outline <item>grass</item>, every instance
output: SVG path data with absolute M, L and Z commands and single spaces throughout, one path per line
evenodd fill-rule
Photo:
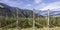
M 60 27 L 56 27 L 54 28 L 49 28 L 49 30 L 60 30 Z M 48 28 L 44 29 L 46 28 L 37 28 L 37 30 L 46 30 Z M 24 30 L 34 30 L 31 28 L 24 28 L 26 29 L 21 29 Z M 11 29 L 6 29 L 9 30 L 18 30 L 15 28 L 9 28 Z
M 60 27 L 49 28 L 50 30 L 60 30 Z M 38 21 L 37 18 L 36 18 L 37 21 L 38 22 L 40 23 L 40 21 L 41 21 L 41 23 L 45 21 L 41 21 L 41 20 L 45 20 L 46 19 L 40 18 Z M 25 28 L 21 30 L 33 30 L 32 28 Z M 16 28 L 10 28 L 6 30 L 17 30 Z M 44 29 L 44 28 L 37 28 L 37 30 L 44 30 L 47 29 L 47 28 Z M 19 20 L 25 20 L 26 18 L 18 18 Z M 32 18 L 27 18 L 27 19 L 29 19 L 29 21 L 33 22 L 31 20 L 33 20 Z M 16 20 L 15 18 L 14 19 L 12 18 L 10 20 Z M 7 21 L 9 18 L 7 18 Z M 40 20 L 40 21 L 39 20 Z
M 60 30 L 60 27 L 56 28 L 49 28 L 49 30 Z M 46 30 L 47 28 L 46 29 L 42 28 L 38 28 L 37 30 Z M 32 28 L 25 28 L 27 29 L 22 29 L 25 30 L 32 30 Z

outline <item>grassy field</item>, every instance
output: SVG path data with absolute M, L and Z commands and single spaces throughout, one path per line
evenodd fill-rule
M 49 30 L 60 30 L 60 28 L 50 28 Z M 46 29 L 44 28 L 40 28 L 36 30 L 48 30 L 46 27 Z M 30 28 L 25 28 L 27 29 L 22 29 L 25 30 L 33 30 Z
M 56 27 L 58 28 L 49 28 L 48 30 L 60 30 L 60 27 Z M 46 29 L 44 28 L 39 28 L 36 30 L 47 30 L 47 28 Z M 32 28 L 25 28 L 27 29 L 22 29 L 25 30 L 32 30 Z
M 60 30 L 60 27 L 57 27 L 53 28 L 48 28 L 50 29 L 44 28 L 38 28 L 35 30 Z M 26 29 L 21 29 L 24 30 L 34 30 L 31 28 L 24 28 Z M 9 28 L 11 29 L 6 29 L 9 30 L 17 30 L 17 28 Z
M 4 27 L 7 27 L 6 30 L 17 30 L 17 28 L 14 27 L 14 28 L 9 28 L 11 26 L 17 25 L 15 21 L 16 21 L 16 18 L 8 18 L 5 20 L 5 18 L 2 18 L 0 21 L 4 22 L 2 23 L 2 25 L 8 25 Z M 39 27 L 39 28 L 37 28 L 37 30 L 47 30 L 47 28 L 40 28 L 40 27 L 44 27 L 47 26 L 47 19 L 45 18 L 44 20 L 43 18 L 39 18 L 39 19 L 38 18 L 35 18 L 35 21 L 37 25 L 36 27 Z M 60 18 L 53 18 L 54 19 L 50 18 L 51 21 L 50 21 L 50 26 L 53 26 L 54 28 L 49 28 L 49 30 L 60 30 Z M 23 23 L 22 25 L 24 25 L 23 27 L 27 26 L 27 25 L 31 25 L 31 27 L 32 27 L 33 24 L 33 21 L 32 20 L 33 20 L 33 18 L 18 18 L 19 21 L 19 23 Z M 25 28 L 21 30 L 34 30 L 32 28 Z M 9 24 L 9 25 L 7 23 L 5 24 L 5 22 L 11 22 L 12 23 L 12 25 Z M 13 21 L 14 23 L 12 23 Z M 43 26 L 40 26 L 43 25 Z M 0 29 L 1 30 L 1 28 Z M 4 24 L 3 23 L 4 23 Z M 9 29 L 8 29 L 9 28 Z M 4 29 L 5 30 L 5 29 Z

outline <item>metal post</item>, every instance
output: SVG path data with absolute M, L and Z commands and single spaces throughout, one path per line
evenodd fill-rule
M 16 7 L 17 13 L 17 18 L 16 16 L 17 20 L 16 22 L 17 24 L 17 30 L 19 30 L 18 27 L 18 9 Z
M 48 12 L 47 19 L 48 17 L 47 21 L 47 25 L 46 28 L 43 29 L 48 30 L 49 30 L 49 19 L 50 13 L 48 8 Z
M 50 12 L 49 14 L 49 8 L 48 11 L 48 28 L 49 26 L 49 16 Z
M 49 30 L 49 17 L 50 13 L 49 12 L 49 8 L 48 11 L 48 17 L 47 26 L 48 30 Z
M 40 17 L 40 14 L 38 14 L 38 21 Z M 41 11 L 37 12 L 40 13 L 40 12 Z
M 35 15 L 33 11 L 33 29 L 34 30 L 35 30 L 35 19 L 34 21 Z M 35 9 L 33 9 L 34 12 Z

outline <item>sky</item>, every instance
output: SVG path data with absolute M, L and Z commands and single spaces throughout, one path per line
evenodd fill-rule
M 52 9 L 50 10 L 55 9 L 56 9 L 60 8 L 60 0 L 0 0 L 1 3 L 4 3 L 10 6 L 15 7 L 21 8 L 24 9 L 30 9 L 33 10 L 31 9 L 41 10 L 45 10 Z

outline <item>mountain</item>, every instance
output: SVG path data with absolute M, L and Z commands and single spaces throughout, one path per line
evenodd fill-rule
M 49 15 L 52 16 L 60 16 L 60 8 L 57 9 L 47 10 L 41 12 L 41 15 L 46 16 L 48 16 L 48 12 L 49 10 Z
M 35 10 L 37 9 L 33 10 L 35 13 L 39 13 L 43 11 L 39 10 Z
M 6 16 L 9 17 L 16 17 L 17 15 L 17 9 L 18 11 L 18 16 L 20 17 L 24 17 L 28 18 L 29 17 L 33 17 L 33 12 L 35 15 L 35 17 L 39 17 L 37 16 L 42 17 L 44 16 L 41 15 L 36 13 L 31 10 L 26 9 L 22 9 L 15 7 L 8 6 L 7 4 L 1 3 L 0 4 L 0 18 L 1 16 L 6 17 Z
M 3 16 L 9 16 L 9 17 L 13 16 L 13 14 L 10 9 L 11 7 L 5 4 L 1 3 L 0 4 L 0 17 Z
M 43 11 L 39 10 L 32 10 L 26 9 L 22 9 L 15 7 L 8 6 L 7 4 L 1 3 L 0 4 L 0 17 L 3 16 L 12 17 L 16 17 L 17 15 L 17 9 L 18 11 L 18 16 L 21 17 L 27 17 L 25 18 L 29 17 L 33 17 L 33 12 L 35 15 L 35 17 L 39 17 L 37 16 L 41 17 L 48 16 L 48 10 Z M 50 15 L 49 13 L 49 15 L 52 16 L 60 16 L 60 8 L 56 9 L 49 10 Z

